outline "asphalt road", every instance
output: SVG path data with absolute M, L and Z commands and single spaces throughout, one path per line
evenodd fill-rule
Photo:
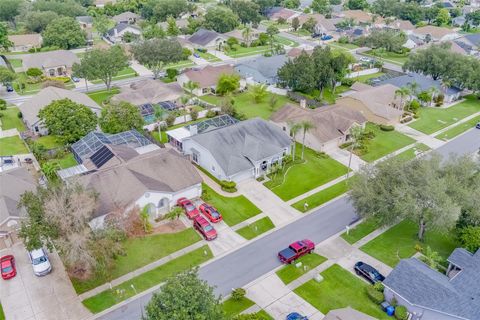
M 297 239 L 309 238 L 317 244 L 340 231 L 355 218 L 354 209 L 345 197 L 334 201 L 310 214 L 278 230 L 207 265 L 200 269 L 200 277 L 208 281 L 210 285 L 216 286 L 215 293 L 223 295 L 228 294 L 232 288 L 242 287 L 280 265 L 275 254 L 281 249 Z M 440 154 L 446 157 L 452 154 L 462 155 L 477 152 L 480 147 L 480 130 L 473 129 L 436 150 Z M 149 301 L 151 293 L 133 301 L 100 317 L 97 319 L 109 320 L 140 319 L 142 309 Z

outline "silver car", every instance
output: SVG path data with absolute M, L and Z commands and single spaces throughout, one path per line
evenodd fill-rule
M 47 253 L 43 248 L 39 248 L 41 249 L 36 249 L 29 252 L 28 252 L 30 260 L 32 264 L 33 270 L 35 275 L 39 276 L 43 276 L 46 275 L 51 272 L 52 268 L 52 267 L 48 258 Z

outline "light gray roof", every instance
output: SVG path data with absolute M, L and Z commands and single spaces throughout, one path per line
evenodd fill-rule
M 126 23 L 122 23 L 119 23 L 114 27 L 107 31 L 107 34 L 112 37 L 116 35 L 116 32 L 119 33 L 127 29 L 130 29 L 135 30 L 140 32 L 140 29 L 137 27 L 133 25 Z
M 113 17 L 111 19 L 118 23 L 123 22 L 128 22 L 129 20 L 133 20 L 141 18 L 140 17 L 138 14 L 130 12 L 124 12 L 120 14 Z
M 252 78 L 255 82 L 259 83 L 270 84 L 275 84 L 277 81 L 277 70 L 283 66 L 288 60 L 288 57 L 285 55 L 277 55 L 270 57 L 258 57 L 244 62 L 235 66 L 235 70 L 244 78 Z
M 223 37 L 222 35 L 214 31 L 201 28 L 201 29 L 197 30 L 193 35 L 188 38 L 188 41 L 194 44 L 200 45 L 201 46 L 205 46 L 209 44 L 212 41 L 219 37 Z
M 137 106 L 145 104 L 157 104 L 161 102 L 178 100 L 183 94 L 183 89 L 178 83 L 174 82 L 167 84 L 159 80 L 147 79 L 130 84 L 129 86 L 120 88 L 122 92 L 112 97 L 112 101 L 126 101 Z
M 98 115 L 101 109 L 98 104 L 85 94 L 78 92 L 55 87 L 48 87 L 43 89 L 33 97 L 19 106 L 19 108 L 22 113 L 23 119 L 31 126 L 39 121 L 38 114 L 40 110 L 56 100 L 69 99 L 77 103 L 87 106 Z
M 404 298 L 411 304 L 435 310 L 439 312 L 467 319 L 480 319 L 480 250 L 473 254 L 469 253 L 462 249 L 458 249 L 449 257 L 462 265 L 457 265 L 462 270 L 451 278 L 437 271 L 432 269 L 422 262 L 414 258 L 406 259 L 402 260 L 383 282 L 385 286 Z
M 72 67 L 74 63 L 79 63 L 80 61 L 78 57 L 73 52 L 66 50 L 54 50 L 56 51 L 43 52 L 32 54 L 24 55 L 22 59 L 23 66 L 25 70 L 32 68 L 37 68 L 42 69 L 51 67 L 64 66 L 68 68 Z
M 282 153 L 284 149 L 288 148 L 292 142 L 290 137 L 277 126 L 262 119 L 258 118 L 253 118 L 230 126 L 194 136 L 191 139 L 201 145 L 209 151 L 227 175 L 230 176 L 253 167 L 252 163 Z
M 19 167 L 17 168 L 0 172 L 0 224 L 4 223 L 8 218 L 12 217 L 16 218 L 24 216 L 24 210 L 16 208 L 22 194 L 27 191 L 34 191 L 36 188 L 36 184 L 34 179 L 25 167 Z
M 426 91 L 433 87 L 438 89 L 443 92 L 443 89 L 440 80 L 434 80 L 431 78 L 418 73 L 410 73 L 397 77 L 391 78 L 381 81 L 375 82 L 374 85 L 378 86 L 386 84 L 391 84 L 397 87 L 403 87 L 415 81 L 419 86 L 420 91 Z M 452 95 L 456 94 L 462 90 L 455 87 L 451 87 L 446 90 L 447 95 Z

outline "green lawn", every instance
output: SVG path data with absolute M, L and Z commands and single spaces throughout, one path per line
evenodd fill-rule
M 125 241 L 124 246 L 126 254 L 117 258 L 114 267 L 108 271 L 108 275 L 99 275 L 86 281 L 72 280 L 73 285 L 78 294 L 82 293 L 92 289 L 106 282 L 119 277 L 127 273 L 144 266 L 168 255 L 179 250 L 189 246 L 201 240 L 197 232 L 196 233 L 192 227 L 176 233 L 163 234 L 159 234 L 135 238 L 130 238 Z
M 268 314 L 265 310 L 261 310 L 253 314 L 257 317 L 254 319 L 261 320 L 274 320 L 274 318 Z
M 300 28 L 296 31 L 288 31 L 288 33 L 294 35 L 298 37 L 302 37 L 307 36 L 307 37 L 311 36 L 311 32 L 310 32 L 307 30 Z
M 242 195 L 234 197 L 225 197 L 217 193 L 207 185 L 204 182 L 202 185 L 203 190 L 208 194 L 208 198 L 204 200 L 214 206 L 221 214 L 224 220 L 229 226 L 233 226 L 254 216 L 261 212 L 259 208 L 258 208 L 244 196 Z
M 378 223 L 373 219 L 368 219 L 363 221 L 359 224 L 349 230 L 348 235 L 346 231 L 340 236 L 349 243 L 352 244 L 356 243 L 358 241 L 374 231 L 378 228 Z
M 42 136 L 35 140 L 35 142 L 42 145 L 47 149 L 53 149 L 58 148 L 63 146 L 63 143 L 59 140 L 57 136 L 52 135 L 48 135 L 46 136 Z
M 221 59 L 212 54 L 208 52 L 204 52 L 196 51 L 194 52 L 199 55 L 202 58 L 207 61 L 211 62 L 215 62 L 222 61 Z
M 20 132 L 22 132 L 26 130 L 25 126 L 22 120 L 18 117 L 18 113 L 21 111 L 16 107 L 12 107 L 10 108 L 5 109 L 7 110 L 0 111 L 0 112 L 3 116 L 0 119 L 1 126 L 0 127 L 4 130 L 12 129 L 15 128 Z
M 299 43 L 295 41 L 289 39 L 278 35 L 275 35 L 274 37 L 275 41 L 286 46 L 292 47 L 296 47 L 299 46 Z
M 318 266 L 328 259 L 324 257 L 315 253 L 311 253 L 313 254 L 308 254 L 302 257 L 295 261 L 295 264 L 291 264 L 284 266 L 276 272 L 277 276 L 286 284 L 288 284 L 305 274 L 307 272 Z M 294 265 L 300 262 L 302 263 L 302 267 L 297 267 Z M 304 267 L 308 267 L 305 270 Z
M 427 230 L 424 243 L 420 243 L 417 238 L 418 229 L 416 224 L 410 221 L 405 220 L 394 226 L 369 242 L 360 248 L 361 250 L 392 267 L 398 263 L 400 259 L 409 258 L 415 254 L 415 246 L 418 244 L 425 248 L 429 246 L 435 251 L 437 251 L 445 260 L 450 254 L 458 245 L 455 240 L 453 235 L 445 234 L 430 230 Z
M 154 269 L 133 278 L 115 287 L 111 290 L 106 290 L 81 302 L 92 312 L 96 313 L 100 312 L 110 307 L 135 295 L 132 285 L 133 285 L 137 293 L 142 292 L 165 281 L 170 277 L 206 262 L 213 257 L 211 252 L 207 245 L 202 247 L 184 255 L 174 259 Z
M 14 68 L 19 68 L 23 66 L 22 63 L 22 59 L 8 59 L 8 60 L 10 63 L 13 69 Z
M 288 23 L 281 24 L 276 22 L 277 21 L 268 20 L 264 20 L 259 23 L 267 27 L 271 25 L 273 25 L 277 26 L 277 28 L 281 30 L 282 29 L 290 28 L 290 24 Z
M 0 303 L 0 320 L 5 320 L 5 317 L 2 305 Z
M 408 59 L 408 53 L 401 53 L 403 54 L 392 52 L 388 52 L 383 50 L 375 49 L 377 50 L 372 50 L 362 53 L 365 55 L 369 56 L 395 64 L 399 65 L 403 65 Z
M 447 141 L 461 134 L 470 129 L 474 128 L 476 124 L 480 122 L 480 116 L 478 116 L 465 122 L 455 126 L 440 134 L 436 136 L 435 137 L 435 138 Z
M 262 102 L 258 103 L 255 103 L 247 91 L 234 96 L 234 105 L 237 111 L 244 114 L 248 118 L 260 117 L 264 119 L 269 119 L 272 114 L 276 111 L 281 108 L 287 103 L 295 104 L 294 102 L 290 101 L 288 97 L 279 95 L 276 96 L 278 100 L 277 104 L 272 111 L 269 106 L 269 101 L 272 95 L 276 95 L 275 94 L 269 92 Z M 209 95 L 200 98 L 205 101 L 216 105 L 220 105 L 224 97 Z
M 346 174 L 347 170 L 345 166 L 326 155 L 318 157 L 317 152 L 305 146 L 305 161 L 301 163 L 297 163 L 297 159 L 300 161 L 302 145 L 297 142 L 296 147 L 296 163 L 289 166 L 285 174 L 281 171 L 264 184 L 268 188 L 283 200 L 287 201 L 328 182 Z
M 306 212 L 305 211 L 304 207 L 305 201 L 308 205 L 307 211 L 317 207 L 343 194 L 347 192 L 349 188 L 347 180 L 343 180 L 329 187 L 322 190 L 299 201 L 293 204 L 292 207 L 302 212 Z
M 0 138 L 0 156 L 9 156 L 19 154 L 25 154 L 29 152 L 23 140 L 18 136 L 10 136 L 12 137 L 8 137 Z
M 234 58 L 244 57 L 246 56 L 262 54 L 266 52 L 270 52 L 271 48 L 269 45 L 252 47 L 242 47 L 239 45 L 234 45 L 234 50 L 226 50 L 225 53 L 227 55 Z
M 321 273 L 324 279 L 323 281 L 319 283 L 312 279 L 293 291 L 316 308 L 325 314 L 332 310 L 347 307 L 349 306 L 357 310 L 379 319 L 391 319 L 381 310 L 379 306 L 373 303 L 367 296 L 365 292 L 366 283 L 338 265 L 334 265 Z
M 372 123 L 367 123 L 366 128 L 368 130 L 373 130 L 375 133 L 375 137 L 367 142 L 368 147 L 368 151 L 360 156 L 363 160 L 368 162 L 372 162 L 397 150 L 407 146 L 415 142 L 415 140 L 399 132 L 395 131 L 385 131 L 381 130 L 379 126 Z
M 375 78 L 377 78 L 385 74 L 386 73 L 380 72 L 375 73 L 366 75 L 362 75 L 354 78 L 351 78 L 355 81 L 368 84 L 369 80 Z
M 77 161 L 75 160 L 74 156 L 70 151 L 63 156 L 59 158 L 49 160 L 48 162 L 54 163 L 54 164 L 58 166 L 59 169 L 63 169 L 78 165 Z
M 329 45 L 333 47 L 339 47 L 345 49 L 350 50 L 354 49 L 359 48 L 357 45 L 350 43 L 341 43 L 334 41 L 336 42 L 330 42 Z
M 112 78 L 112 81 L 120 80 L 134 77 L 138 76 L 138 75 L 135 70 L 130 67 L 128 67 L 118 72 L 117 75 Z M 98 84 L 103 83 L 103 80 L 99 79 L 95 80 L 92 80 L 91 83 Z
M 401 153 L 396 155 L 395 158 L 398 158 L 407 161 L 412 159 L 416 157 L 416 152 L 424 152 L 430 150 L 430 148 L 426 145 L 422 143 L 417 143 L 415 146 Z
M 223 302 L 222 305 L 224 311 L 228 317 L 233 317 L 253 306 L 255 303 L 249 299 L 245 297 L 243 297 L 243 298 L 237 301 L 236 301 L 231 298 L 228 299 Z
M 432 107 L 424 107 L 419 110 L 419 114 L 420 118 L 410 124 L 409 126 L 417 130 L 427 134 L 431 134 L 455 123 L 459 120 L 477 112 L 480 112 L 480 101 L 475 96 L 467 96 L 464 101 L 448 108 L 444 109 Z
M 104 90 L 95 91 L 87 93 L 88 96 L 98 104 L 101 106 L 103 102 L 109 99 L 114 95 L 120 93 L 120 89 L 116 88 L 111 88 L 110 91 Z
M 13 82 L 13 86 L 16 92 L 20 95 L 30 95 L 36 93 L 42 89 L 42 82 L 32 84 L 28 83 L 27 82 L 28 76 L 23 72 L 19 73 L 17 73 L 17 80 Z M 23 92 L 20 89 L 19 85 L 19 81 L 23 81 L 24 84 L 25 82 L 25 88 Z
M 261 234 L 266 232 L 274 228 L 275 226 L 268 216 L 264 218 L 260 219 L 252 223 L 247 226 L 237 230 L 238 235 L 239 234 L 246 239 L 249 240 L 254 238 Z
M 176 63 L 167 64 L 164 69 L 170 69 L 168 68 L 175 69 L 180 69 L 195 66 L 195 64 L 193 61 L 189 60 L 183 60 Z

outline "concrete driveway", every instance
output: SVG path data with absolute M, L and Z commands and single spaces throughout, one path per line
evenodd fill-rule
M 34 275 L 28 257 L 27 252 L 22 244 L 17 244 L 11 248 L 0 251 L 1 255 L 13 254 L 16 260 L 17 274 L 15 278 L 6 281 L 1 279 L 0 292 L 0 299 L 7 320 L 79 320 L 88 318 L 90 315 L 89 311 L 82 305 L 73 288 L 69 279 L 57 254 L 53 253 L 48 254 L 53 267 L 52 271 L 49 275 L 42 277 L 38 277 Z
M 210 248 L 214 256 L 217 256 L 232 250 L 236 248 L 240 245 L 248 241 L 242 237 L 230 228 L 225 222 L 222 221 L 217 223 L 212 224 L 216 230 L 218 235 L 216 239 L 212 241 L 208 241 L 208 245 Z

